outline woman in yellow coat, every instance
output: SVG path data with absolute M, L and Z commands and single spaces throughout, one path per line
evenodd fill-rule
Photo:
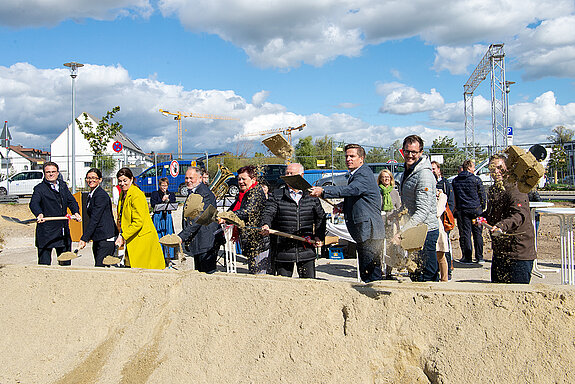
M 118 183 L 122 190 L 118 207 L 118 221 L 120 225 L 120 234 L 115 244 L 119 246 L 125 245 L 125 253 L 126 265 L 135 268 L 158 269 L 164 269 L 165 263 L 162 250 L 157 233 L 149 213 L 148 204 L 145 195 L 137 186 L 133 184 L 134 176 L 129 168 L 121 168 L 117 173 Z

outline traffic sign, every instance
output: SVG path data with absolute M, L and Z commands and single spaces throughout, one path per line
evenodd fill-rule
M 119 141 L 115 141 L 113 144 L 113 149 L 115 152 L 119 152 L 122 151 L 123 147 L 122 143 Z
M 170 175 L 175 178 L 176 177 L 179 175 L 179 167 L 180 169 L 179 163 L 175 160 L 173 160 L 170 164 Z
M 10 144 L 10 140 L 12 139 L 9 129 L 7 125 L 7 121 L 6 120 L 2 131 L 2 132 L 0 136 L 1 146 L 7 148 L 9 148 Z

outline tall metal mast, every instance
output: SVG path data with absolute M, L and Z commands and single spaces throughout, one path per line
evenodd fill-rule
M 481 82 L 490 74 L 491 86 L 492 128 L 493 150 L 496 152 L 507 147 L 507 138 L 508 104 L 507 99 L 508 95 L 506 91 L 505 68 L 503 44 L 491 44 L 483 57 L 464 86 L 465 139 L 465 150 L 468 157 L 475 158 L 475 146 L 474 119 L 473 96 L 474 92 Z

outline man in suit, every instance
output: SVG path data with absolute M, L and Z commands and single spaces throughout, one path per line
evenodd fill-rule
M 356 243 L 359 261 L 360 277 L 365 283 L 383 279 L 381 256 L 385 231 L 384 224 L 381 214 L 381 195 L 373 173 L 369 167 L 364 164 L 365 156 L 365 149 L 357 144 L 349 144 L 344 147 L 345 152 L 346 164 L 350 173 L 347 186 L 312 187 L 311 196 L 328 198 L 344 198 L 343 211 L 348 231 Z
M 62 253 L 71 251 L 71 240 L 68 220 L 53 220 L 47 221 L 46 218 L 51 217 L 61 217 L 66 216 L 68 208 L 72 213 L 72 218 L 77 221 L 81 221 L 78 204 L 63 180 L 59 179 L 59 168 L 57 164 L 53 162 L 46 162 L 43 167 L 44 177 L 41 183 L 35 186 L 33 192 L 29 205 L 31 212 L 37 217 L 36 238 L 36 245 L 38 249 L 38 264 L 47 265 L 51 265 L 51 258 L 52 250 L 55 249 L 58 256 Z M 59 265 L 71 265 L 71 261 L 61 261 Z
M 218 223 L 211 223 L 205 226 L 197 223 L 195 219 L 182 217 L 182 230 L 178 235 L 184 244 L 184 249 L 186 254 L 193 256 L 196 270 L 207 273 L 214 273 L 217 269 L 217 258 L 220 242 L 216 243 L 216 238 L 220 239 L 224 236 L 221 227 Z M 188 190 L 188 194 L 194 193 L 201 196 L 205 209 L 210 205 L 216 207 L 216 199 L 214 195 L 206 184 L 202 182 L 202 170 L 196 167 L 191 167 L 186 170 L 185 180 Z

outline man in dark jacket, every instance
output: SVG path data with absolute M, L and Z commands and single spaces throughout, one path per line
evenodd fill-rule
M 509 183 L 507 179 L 507 168 L 505 162 L 506 158 L 501 155 L 494 155 L 490 160 L 490 168 L 494 182 L 493 186 L 489 189 L 489 198 L 486 211 L 482 215 L 487 219 L 487 223 L 493 226 L 491 230 L 493 257 L 491 272 L 491 281 L 495 283 L 512 283 L 529 284 L 534 261 L 536 256 L 533 227 L 527 194 L 519 192 L 516 183 Z M 500 233 L 505 231 L 506 235 Z
M 343 211 L 347 228 L 351 236 L 356 243 L 359 262 L 360 278 L 366 283 L 383 279 L 381 258 L 385 229 L 381 213 L 381 195 L 372 170 L 364 162 L 366 154 L 364 148 L 357 144 L 349 144 L 344 147 L 346 164 L 350 173 L 347 186 L 340 186 L 313 187 L 311 195 L 316 197 L 333 198 L 344 198 Z
M 475 251 L 475 261 L 478 263 L 483 263 L 483 248 L 482 227 L 472 225 L 472 220 L 476 219 L 482 212 L 485 206 L 486 201 L 485 192 L 481 179 L 474 174 L 475 166 L 473 160 L 466 160 L 463 164 L 463 171 L 454 179 L 452 184 L 455 198 L 455 213 L 460 239 L 459 239 L 462 252 L 462 258 L 460 262 L 466 264 L 472 263 L 472 256 L 473 250 L 471 238 L 473 235 L 473 243 Z
M 53 162 L 46 162 L 43 167 L 44 177 L 43 181 L 39 184 L 35 186 L 33 192 L 29 205 L 31 212 L 37 217 L 36 236 L 36 245 L 38 249 L 38 264 L 51 265 L 51 259 L 52 249 L 55 249 L 58 256 L 62 253 L 71 251 L 71 240 L 68 220 L 51 220 L 47 221 L 46 218 L 53 217 L 65 217 L 69 208 L 72 213 L 72 218 L 77 221 L 81 221 L 81 217 L 79 213 L 79 206 L 74 197 L 70 192 L 65 182 L 59 178 L 59 168 L 57 164 Z M 59 265 L 71 265 L 71 261 L 61 261 Z
M 182 230 L 178 235 L 184 244 L 184 249 L 185 253 L 193 257 L 196 270 L 207 273 L 214 273 L 217 269 L 217 259 L 220 243 L 216 242 L 216 238 L 221 238 L 223 235 L 221 227 L 218 223 L 211 223 L 206 226 L 196 223 L 196 219 L 192 219 L 182 216 Z M 185 180 L 189 195 L 193 193 L 201 195 L 204 206 L 204 210 L 210 205 L 216 207 L 216 198 L 207 185 L 202 182 L 202 171 L 196 167 L 191 167 L 186 170 Z
M 262 219 L 262 233 L 268 236 L 270 228 L 283 232 L 303 237 L 308 237 L 316 242 L 316 246 L 320 246 L 325 239 L 325 213 L 318 198 L 310 196 L 309 192 L 294 189 L 287 185 L 283 185 L 272 192 L 266 203 Z M 296 264 L 299 278 L 316 278 L 315 265 L 316 253 L 313 245 L 297 240 L 272 235 L 270 241 L 275 242 L 274 251 L 274 257 L 277 274 L 281 276 L 292 277 L 294 264 Z M 286 176 L 301 174 L 303 177 L 304 169 L 300 163 L 290 163 L 286 169 Z

